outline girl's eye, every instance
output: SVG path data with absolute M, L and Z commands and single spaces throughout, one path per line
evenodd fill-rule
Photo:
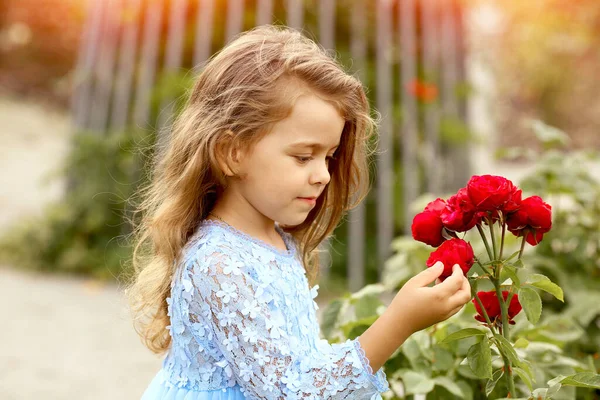
M 302 164 L 304 164 L 313 159 L 311 158 L 313 157 L 296 156 L 295 158 Z

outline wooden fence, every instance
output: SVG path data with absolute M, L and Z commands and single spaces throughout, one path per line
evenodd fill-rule
M 395 216 L 402 215 L 405 234 L 409 232 L 413 215 L 409 205 L 423 192 L 438 194 L 456 189 L 467 180 L 470 168 L 464 144 L 454 144 L 443 140 L 442 132 L 457 130 L 451 127 L 466 120 L 465 99 L 457 94 L 464 85 L 464 57 L 462 9 L 454 0 L 346 0 L 337 3 L 333 0 L 312 1 L 290 0 L 281 1 L 265 0 L 89 0 L 86 26 L 76 69 L 76 83 L 72 105 L 75 129 L 107 134 L 132 127 L 163 131 L 173 112 L 173 98 L 162 97 L 158 117 L 152 120 L 151 104 L 153 89 L 162 74 L 186 71 L 203 62 L 216 50 L 213 35 L 219 29 L 224 30 L 224 44 L 240 32 L 252 26 L 275 22 L 302 29 L 316 37 L 325 48 L 337 51 L 340 42 L 347 48 L 352 62 L 352 69 L 376 94 L 374 107 L 382 114 L 376 184 L 376 209 L 377 261 L 380 273 L 385 260 L 391 255 L 390 244 L 395 234 Z M 351 212 L 348 218 L 347 271 L 350 290 L 356 290 L 365 284 L 365 243 L 367 235 L 365 203 Z M 349 27 L 349 37 L 336 38 L 336 28 L 342 22 Z M 184 60 L 184 51 L 192 38 L 192 51 Z M 394 192 L 397 181 L 401 182 L 401 199 Z M 315 15 L 317 20 L 313 29 L 306 21 Z M 374 62 L 375 77 L 368 76 L 367 71 Z M 276 10 L 284 10 L 285 15 L 277 17 Z M 325 267 L 323 273 L 326 278 L 329 270 Z

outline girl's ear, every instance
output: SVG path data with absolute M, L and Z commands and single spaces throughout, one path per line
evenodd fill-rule
M 232 177 L 238 174 L 241 158 L 241 154 L 240 149 L 238 149 L 235 143 L 233 132 L 227 130 L 217 142 L 215 150 L 218 164 L 224 174 L 229 177 Z

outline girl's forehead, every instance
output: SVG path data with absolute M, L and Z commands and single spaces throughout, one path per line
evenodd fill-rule
M 338 145 L 345 123 L 345 121 L 335 107 L 329 102 L 313 94 L 306 94 L 298 97 L 293 105 L 290 115 L 284 119 L 275 124 L 273 131 L 279 134 L 281 140 L 287 142 L 286 145 L 301 146 L 319 148 L 331 148 Z

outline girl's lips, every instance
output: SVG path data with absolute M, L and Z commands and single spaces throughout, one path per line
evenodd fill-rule
M 299 197 L 298 199 L 302 200 L 307 203 L 312 205 L 316 204 L 316 198 L 305 198 Z

